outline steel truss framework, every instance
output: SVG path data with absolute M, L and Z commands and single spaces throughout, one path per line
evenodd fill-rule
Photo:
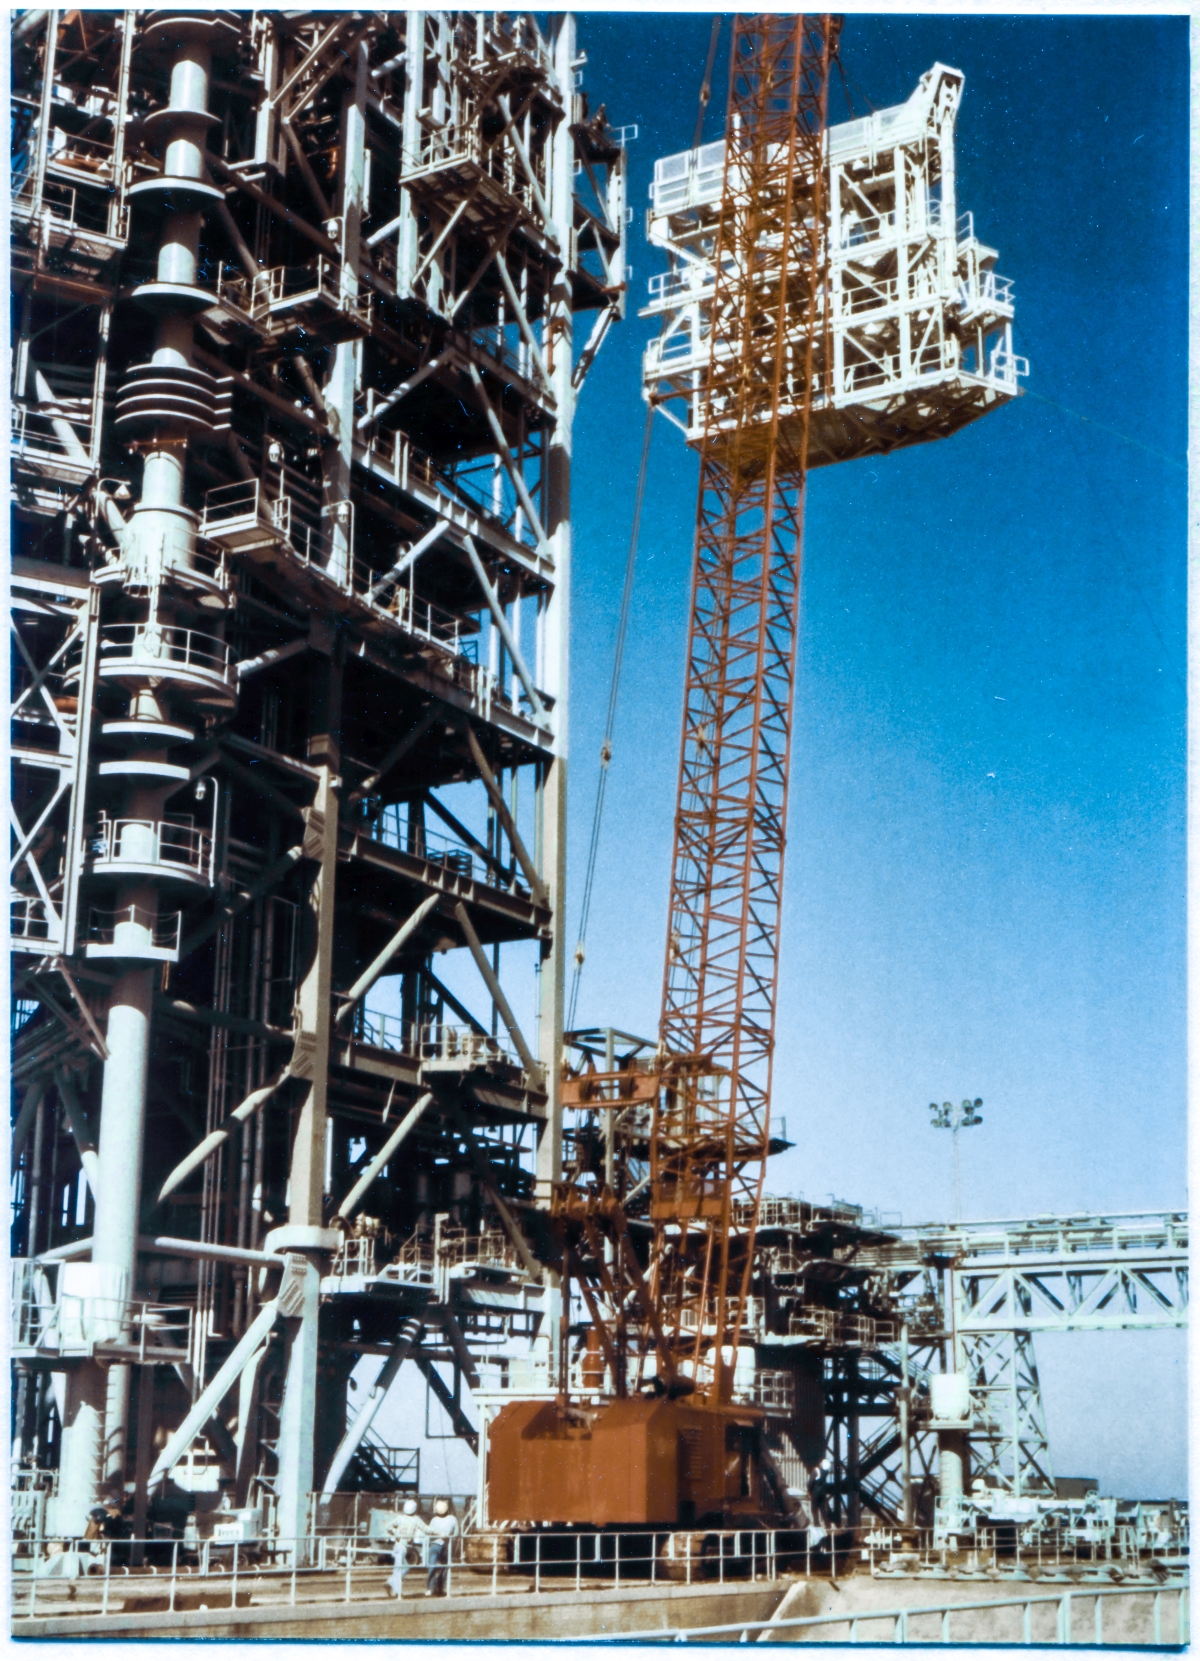
M 623 137 L 587 106 L 570 18 L 544 31 L 526 14 L 52 11 L 21 14 L 14 29 L 14 770 L 12 862 L 16 1080 L 17 1436 L 26 1461 L 58 1468 L 56 1529 L 72 1534 L 100 1494 L 133 1485 L 139 1521 L 173 1503 L 172 1468 L 216 1467 L 225 1490 L 294 1538 L 331 1470 L 368 1484 L 389 1462 L 370 1442 L 370 1421 L 398 1368 L 411 1357 L 463 1436 L 476 1434 L 459 1398 L 484 1356 L 544 1349 L 554 1288 L 528 1246 L 559 1161 L 570 451 L 575 399 L 625 296 Z M 363 1354 L 393 1370 L 348 1423 L 347 1378 Z M 437 961 L 450 950 L 472 966 L 474 993 Z
M 1139 1330 L 1186 1326 L 1188 1301 L 1188 1222 L 1185 1214 L 1172 1212 L 1049 1218 L 922 1228 L 863 1242 L 853 1255 L 877 1298 L 911 1334 L 909 1422 L 913 1504 L 917 1519 L 932 1523 L 932 1477 L 937 1461 L 936 1436 L 925 1428 L 930 1373 L 953 1368 L 967 1373 L 971 1391 L 971 1473 L 989 1487 L 1016 1496 L 1053 1496 L 1054 1473 L 1034 1347 L 1036 1332 Z M 903 1516 L 900 1351 L 894 1345 L 873 1352 L 868 1369 L 883 1380 L 871 1389 L 847 1389 L 841 1413 L 832 1407 L 827 1446 L 830 1490 L 892 1523 Z M 883 1415 L 865 1436 L 856 1421 L 877 1414 Z

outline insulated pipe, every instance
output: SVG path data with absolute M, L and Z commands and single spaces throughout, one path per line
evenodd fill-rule
M 229 1138 L 234 1127 L 248 1119 L 261 1104 L 270 1098 L 287 1079 L 292 1076 L 293 1061 L 289 1061 L 272 1078 L 252 1092 L 231 1113 L 221 1125 L 207 1135 L 175 1168 L 166 1179 L 160 1190 L 157 1203 L 161 1204 L 172 1193 Z
M 363 1197 L 380 1172 L 387 1164 L 434 1100 L 432 1092 L 426 1092 L 417 1101 L 376 1155 L 339 1207 L 336 1216 L 346 1222 L 359 1206 Z
M 273 648 L 255 658 L 241 660 L 237 666 L 239 685 L 248 677 L 264 669 L 273 667 L 309 649 L 311 640 L 306 636 Z
M 93 1229 L 93 1260 L 123 1269 L 132 1281 L 136 1264 L 137 1223 L 140 1203 L 151 1014 L 156 968 L 139 966 L 126 969 L 113 989 L 105 1038 L 110 1054 L 104 1067 L 98 1152 L 100 1172 Z
M 99 1137 L 99 1179 L 95 1187 L 92 1264 L 118 1271 L 126 1298 L 131 1295 L 136 1275 L 137 1231 L 140 1207 L 151 1016 L 156 967 L 130 966 L 120 975 L 111 997 L 105 1040 L 110 1055 L 104 1066 Z M 123 1486 L 131 1378 L 129 1364 L 110 1366 L 106 1381 L 104 1480 L 111 1487 Z M 122 1321 L 122 1335 L 128 1337 L 128 1320 Z
M 375 959 L 347 992 L 345 1001 L 336 1013 L 335 1024 L 340 1024 L 353 1010 L 357 1003 L 375 983 L 391 961 L 440 903 L 442 896 L 438 893 L 432 893 L 419 905 Z
M 455 915 L 462 929 L 468 947 L 525 1068 L 531 1075 L 538 1076 L 541 1070 L 526 1042 L 504 993 L 482 947 L 465 906 L 459 901 L 455 908 Z
M 277 1299 L 265 1304 L 215 1376 L 194 1404 L 179 1428 L 171 1437 L 158 1458 L 147 1482 L 147 1491 L 151 1493 L 188 1449 L 196 1436 L 217 1410 L 223 1398 L 269 1333 L 277 1314 Z
M 232 1262 L 256 1267 L 283 1268 L 286 1260 L 279 1255 L 237 1247 L 229 1247 L 172 1237 L 158 1236 L 154 1237 L 139 1237 L 138 1246 L 139 1252 L 199 1259 L 205 1261 Z
M 38 1254 L 35 1261 L 40 1264 L 70 1261 L 90 1255 L 93 1243 L 91 1236 L 67 1243 Z
M 404 1362 L 421 1339 L 423 1329 L 419 1321 L 411 1319 L 403 1325 L 392 1354 L 384 1363 L 372 1385 L 368 1397 L 362 1404 L 338 1446 L 323 1484 L 322 1497 L 326 1498 L 335 1492 L 346 1469 L 370 1427 Z
M 60 1406 L 62 1426 L 57 1497 L 52 1501 L 53 1519 L 51 1526 L 53 1534 L 67 1538 L 81 1538 L 86 1530 L 89 1510 L 97 1503 L 102 1485 L 106 1399 L 105 1368 L 93 1361 L 86 1361 L 66 1370 Z

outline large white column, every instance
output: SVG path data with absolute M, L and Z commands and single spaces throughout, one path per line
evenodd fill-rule
M 101 1178 L 95 1202 L 92 1262 L 110 1269 L 112 1284 L 130 1297 L 136 1280 L 136 1253 L 142 1173 L 153 988 L 158 966 L 127 968 L 116 983 L 109 1011 L 106 1036 L 109 1058 L 104 1073 L 98 1153 Z M 124 1480 L 129 1416 L 131 1369 L 126 1363 L 109 1366 L 106 1393 L 103 1479 L 108 1486 L 119 1489 Z
M 541 872 L 553 912 L 552 942 L 540 968 L 539 1052 L 549 1097 L 547 1122 L 539 1141 L 536 1176 L 539 1197 L 548 1201 L 550 1183 L 560 1178 L 562 1138 L 561 1077 L 566 961 L 566 873 L 569 622 L 571 539 L 570 506 L 572 426 L 575 404 L 572 370 L 573 326 L 569 270 L 572 253 L 574 184 L 574 140 L 569 129 L 575 119 L 572 64 L 575 57 L 575 23 L 570 13 L 556 17 L 553 49 L 555 74 L 568 108 L 552 142 L 548 204 L 564 264 L 557 274 L 548 311 L 546 346 L 551 358 L 551 382 L 556 404 L 556 424 L 548 446 L 545 501 L 546 529 L 555 560 L 555 585 L 545 609 L 543 628 L 543 688 L 554 697 L 555 734 L 552 758 L 541 791 Z
M 56 1389 L 62 1424 L 57 1494 L 47 1516 L 47 1529 L 57 1536 L 67 1538 L 83 1536 L 90 1510 L 98 1501 L 102 1487 L 106 1389 L 105 1368 L 94 1362 L 83 1362 L 65 1371 L 61 1390 Z

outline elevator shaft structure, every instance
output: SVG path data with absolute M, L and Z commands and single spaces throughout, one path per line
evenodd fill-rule
M 15 1444 L 22 1485 L 50 1492 L 49 1528 L 76 1538 L 99 1499 L 128 1499 L 139 1536 L 225 1497 L 302 1558 L 320 1499 L 394 1468 L 347 1406 L 350 1374 L 363 1357 L 379 1357 L 378 1397 L 404 1367 L 419 1368 L 465 1438 L 475 1434 L 458 1401 L 481 1355 L 545 1351 L 555 1290 L 529 1246 L 560 1170 L 571 442 L 576 399 L 625 298 L 625 137 L 587 104 L 573 20 L 512 14 L 30 10 L 14 21 L 13 703 L 14 1279 Z

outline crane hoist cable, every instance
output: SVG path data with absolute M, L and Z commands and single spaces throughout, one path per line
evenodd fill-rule
M 583 966 L 586 953 L 586 937 L 612 748 L 612 736 L 629 616 L 634 572 L 655 407 L 652 401 L 648 405 L 615 652 L 598 778 L 577 943 L 575 950 L 566 1024 L 567 1031 L 574 1028 Z M 722 23 L 721 13 L 713 18 L 703 78 L 699 92 L 697 121 L 692 149 L 698 148 L 701 142 L 706 111 L 711 95 L 712 76 Z
M 698 149 L 701 143 L 703 132 L 703 126 L 708 104 L 710 100 L 712 75 L 720 33 L 722 18 L 720 14 L 714 16 L 704 75 L 699 95 L 699 107 L 692 149 Z
M 648 403 L 628 550 L 602 746 L 581 910 L 578 940 L 575 953 L 567 1023 L 568 1031 L 574 1027 L 582 970 L 585 958 L 585 945 L 612 748 L 612 737 L 630 615 L 633 584 L 654 417 L 654 404 Z

